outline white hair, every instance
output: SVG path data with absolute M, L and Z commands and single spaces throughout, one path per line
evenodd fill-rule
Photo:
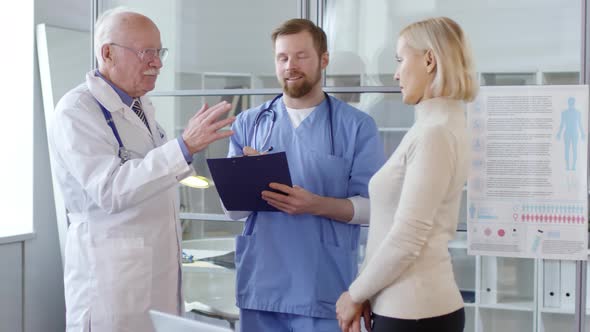
M 127 13 L 140 14 L 125 7 L 120 6 L 108 10 L 102 13 L 97 20 L 95 24 L 94 33 L 94 50 L 95 56 L 97 60 L 99 69 L 103 65 L 102 53 L 102 49 L 103 45 L 113 42 L 112 37 L 113 28 L 114 28 L 117 16 Z

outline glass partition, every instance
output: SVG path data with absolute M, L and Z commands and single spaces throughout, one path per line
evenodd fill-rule
M 288 0 L 263 0 L 241 1 L 226 0 L 206 1 L 181 0 L 167 1 L 146 0 L 141 2 L 125 0 L 101 0 L 101 10 L 105 10 L 119 6 L 125 6 L 150 16 L 159 27 L 163 46 L 170 48 L 170 54 L 164 66 L 155 91 L 167 91 L 183 89 L 235 88 L 236 86 L 249 88 L 276 87 L 274 76 L 274 62 L 270 36 L 273 29 L 285 20 L 298 16 L 298 1 Z M 245 77 L 255 75 L 261 79 L 246 83 L 242 80 L 227 81 L 220 85 L 215 80 L 216 76 Z
M 487 2 L 464 0 L 434 0 L 414 2 L 401 0 L 354 1 L 350 0 L 325 0 L 324 26 L 328 35 L 331 64 L 327 69 L 327 86 L 340 86 L 339 82 L 347 81 L 354 85 L 367 86 L 396 86 L 393 77 L 396 67 L 394 54 L 398 32 L 409 23 L 432 16 L 448 16 L 457 21 L 464 29 L 472 45 L 478 72 L 488 73 L 487 80 L 497 74 L 496 82 L 503 85 L 522 84 L 545 84 L 544 76 L 568 82 L 575 81 L 580 67 L 581 1 L 522 0 L 518 1 L 506 0 Z M 510 80 L 522 72 L 524 80 Z M 537 73 L 544 74 L 537 77 Z

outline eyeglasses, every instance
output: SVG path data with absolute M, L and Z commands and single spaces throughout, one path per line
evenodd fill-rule
M 157 57 L 163 62 L 167 57 L 169 50 L 166 48 L 148 48 L 138 51 L 134 49 L 115 43 L 110 43 L 109 45 L 117 46 L 130 51 L 134 53 L 139 57 L 141 61 L 146 62 L 151 62 Z

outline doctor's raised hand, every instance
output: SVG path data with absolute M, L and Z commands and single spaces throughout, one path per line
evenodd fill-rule
M 235 116 L 230 117 L 222 120 L 217 120 L 222 115 L 228 112 L 231 108 L 231 104 L 223 101 L 211 107 L 206 104 L 190 119 L 182 135 L 183 140 L 192 155 L 203 150 L 212 142 L 229 137 L 234 133 L 230 130 L 226 131 L 219 131 L 223 128 L 232 124 L 235 120 Z
M 70 224 L 67 231 L 64 268 L 64 282 L 67 332 L 91 332 L 154 331 L 147 311 L 152 308 L 179 316 L 184 306 L 181 290 L 181 228 L 179 222 L 178 182 L 194 172 L 191 166 L 193 154 L 203 151 L 211 142 L 231 136 L 233 131 L 224 129 L 234 121 L 233 117 L 223 119 L 231 106 L 221 102 L 211 107 L 206 105 L 190 119 L 182 135 L 170 139 L 156 120 L 154 105 L 146 94 L 154 89 L 160 71 L 169 52 L 162 45 L 159 30 L 152 20 L 141 14 L 118 8 L 104 12 L 98 19 L 94 31 L 95 54 L 99 69 L 87 72 L 85 82 L 69 91 L 57 104 L 48 134 L 52 168 L 64 198 Z

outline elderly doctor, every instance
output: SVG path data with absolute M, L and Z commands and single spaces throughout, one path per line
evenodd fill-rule
M 181 289 L 181 232 L 178 221 L 177 182 L 191 173 L 192 155 L 204 149 L 209 143 L 230 136 L 232 131 L 219 131 L 235 119 L 215 120 L 230 109 L 230 104 L 221 103 L 210 108 L 204 106 L 189 122 L 183 134 L 169 141 L 154 117 L 154 107 L 145 94 L 153 89 L 167 50 L 162 48 L 159 30 L 149 18 L 139 14 L 116 9 L 104 13 L 96 25 L 95 43 L 99 69 L 88 73 L 85 82 L 67 93 L 59 102 L 56 109 L 54 125 L 50 130 L 50 147 L 57 177 L 64 196 L 71 224 L 68 230 L 65 257 L 65 287 L 67 331 L 132 331 L 153 331 L 148 314 L 149 308 L 179 315 L 183 308 Z

